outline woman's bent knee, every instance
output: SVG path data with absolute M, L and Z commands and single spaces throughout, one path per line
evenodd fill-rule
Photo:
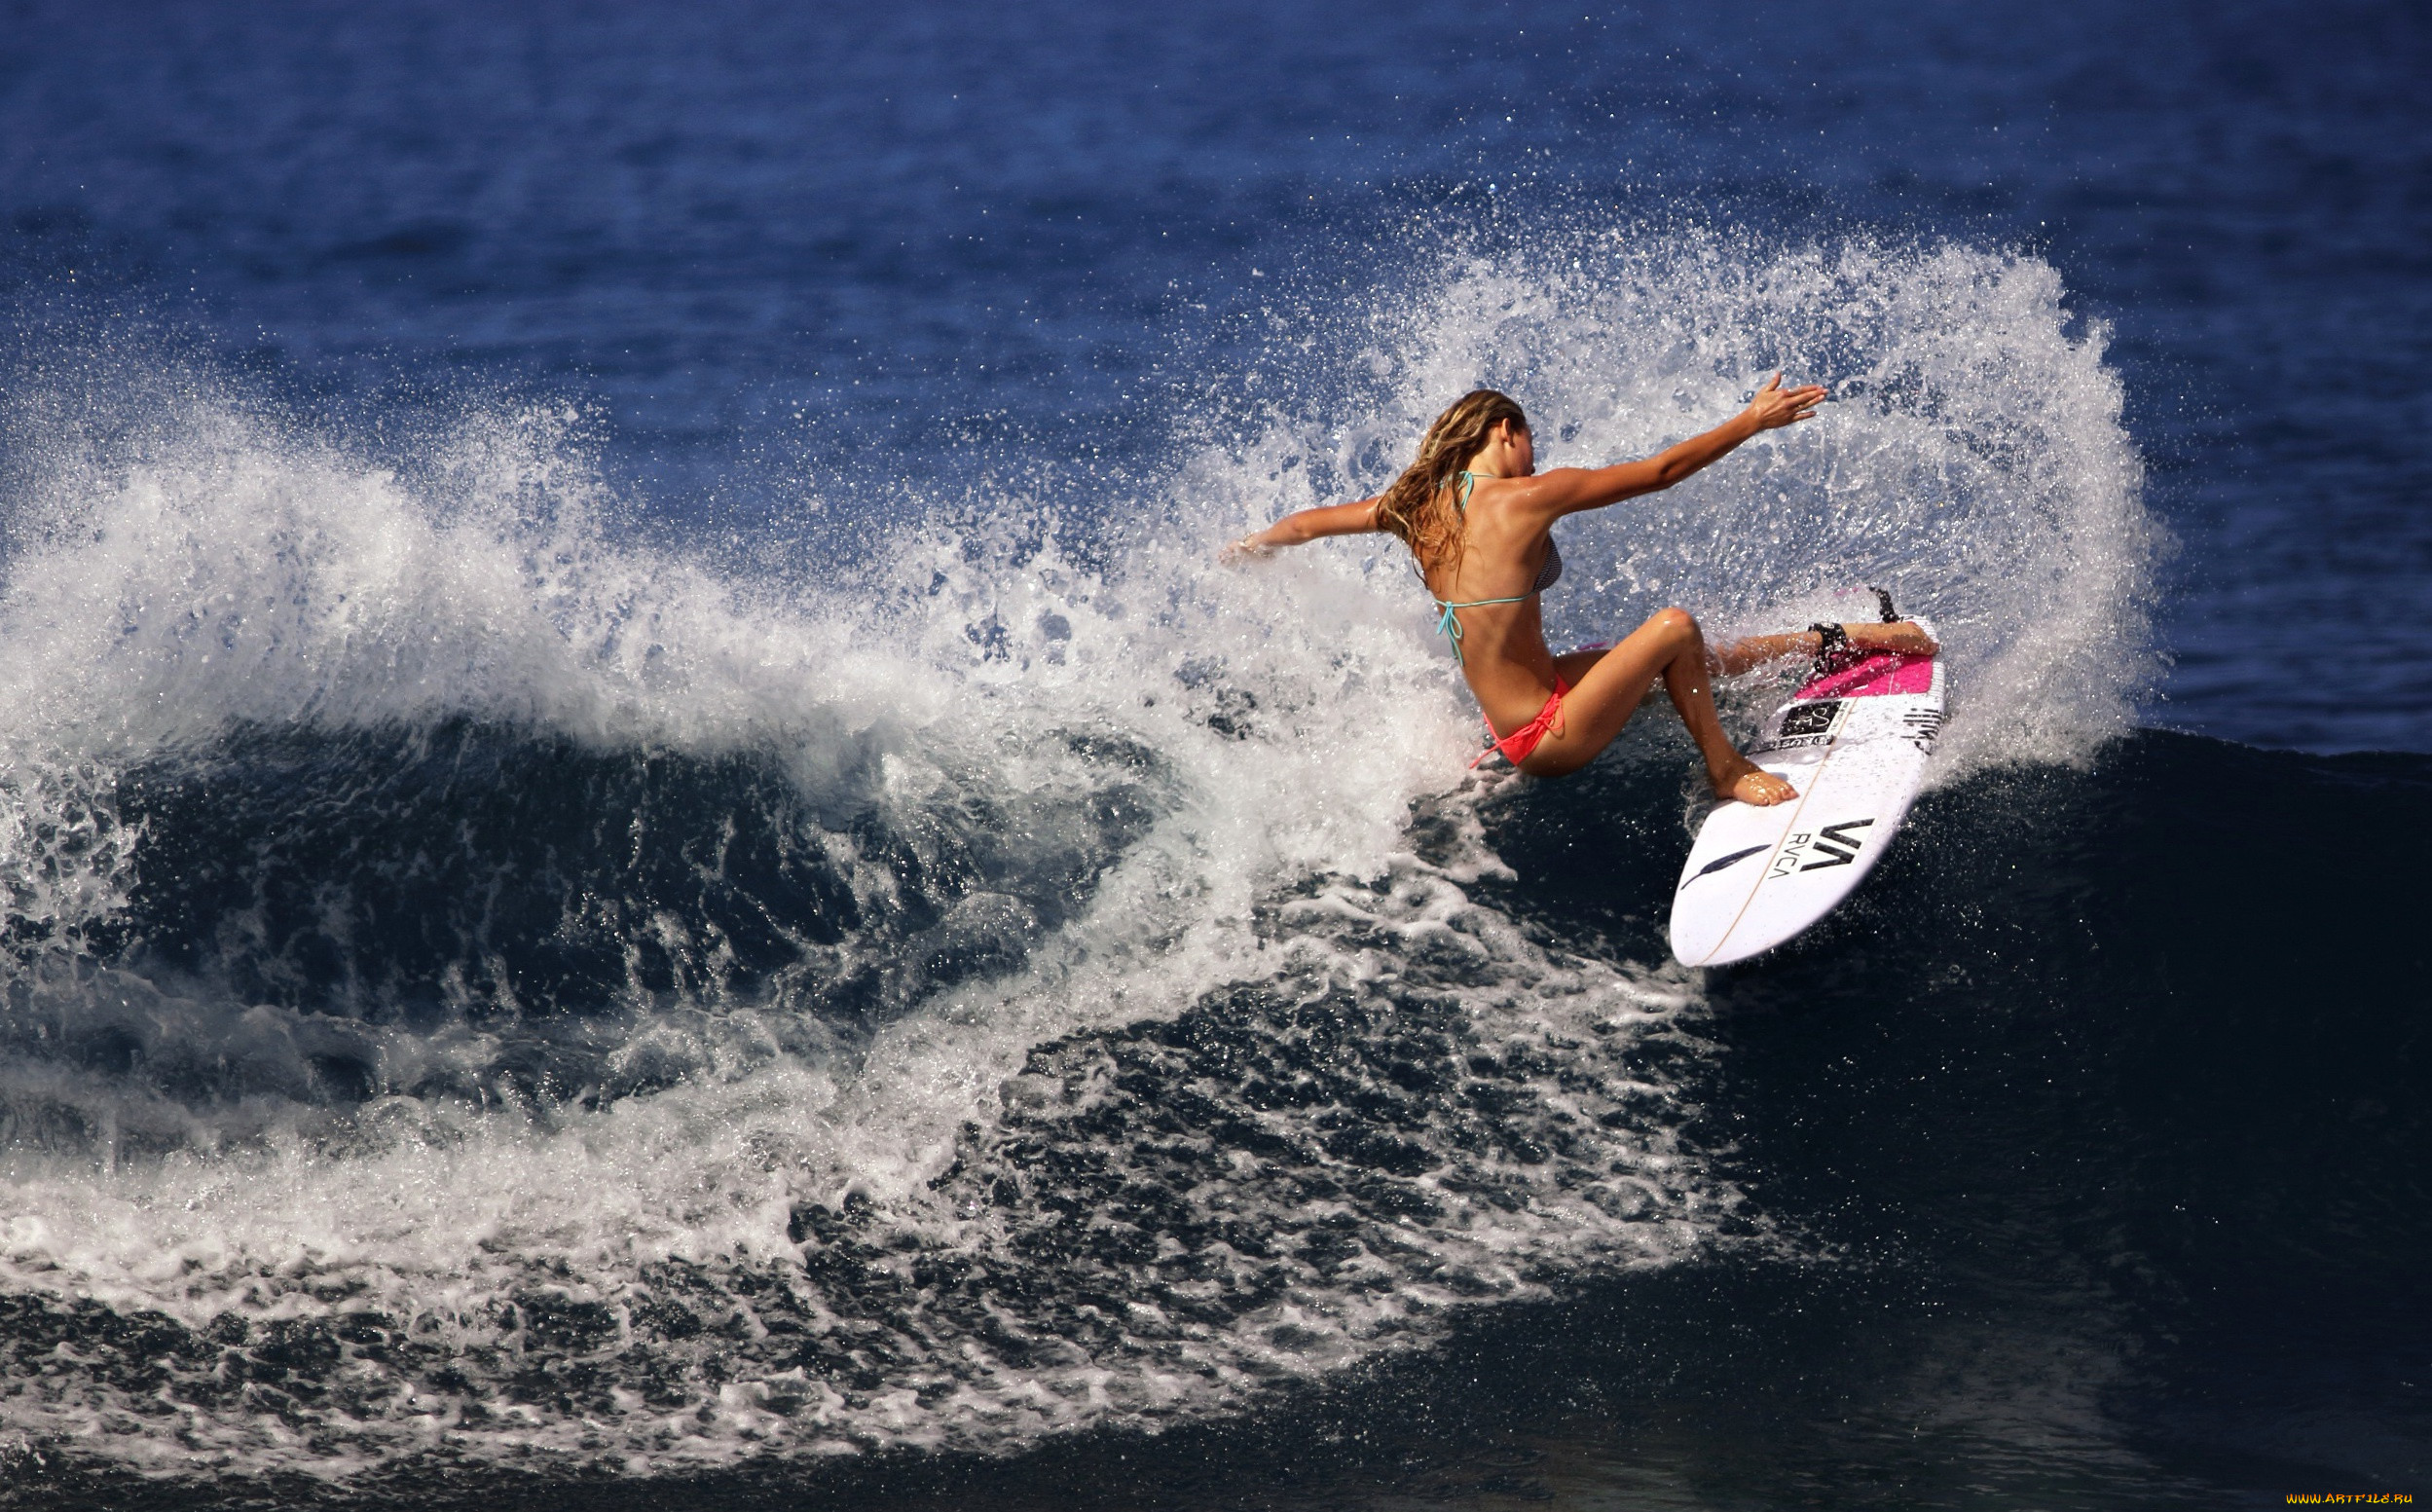
M 1698 627 L 1692 615 L 1686 610 L 1674 607 L 1659 610 L 1644 622 L 1643 629 L 1655 631 L 1670 642 L 1684 643 L 1697 635 Z

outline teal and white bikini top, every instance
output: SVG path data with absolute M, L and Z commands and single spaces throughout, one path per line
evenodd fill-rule
M 1437 628 L 1450 642 L 1457 664 L 1463 661 L 1462 646 L 1463 631 L 1456 613 L 1458 608 L 1524 602 L 1544 592 L 1559 580 L 1563 572 L 1563 563 L 1558 545 L 1549 538 L 1547 557 L 1531 588 L 1524 595 L 1470 601 L 1433 600 L 1439 612 Z M 1466 505 L 1478 476 L 1467 469 L 1458 473 L 1459 487 L 1456 497 L 1456 508 L 1465 516 Z

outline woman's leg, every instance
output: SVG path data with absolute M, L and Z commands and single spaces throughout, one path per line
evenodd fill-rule
M 1766 662 L 1795 656 L 1815 656 L 1819 649 L 1819 637 L 1811 631 L 1756 636 L 1713 646 L 1714 666 L 1725 675 L 1737 675 Z M 1892 651 L 1915 654 L 1933 654 L 1938 646 L 1914 621 L 1891 622 L 1852 622 L 1841 625 L 1851 648 L 1861 651 Z
M 1704 757 L 1716 794 L 1762 806 L 1796 796 L 1789 784 L 1758 769 L 1732 746 L 1722 729 L 1711 696 L 1708 649 L 1695 620 L 1684 610 L 1667 608 L 1604 652 L 1577 652 L 1557 662 L 1567 681 L 1575 664 L 1584 668 L 1565 698 L 1563 730 L 1546 738 L 1521 766 L 1532 775 L 1557 777 L 1584 766 L 1617 735 L 1658 677 Z
M 1559 654 L 1554 659 L 1557 671 L 1566 682 L 1575 687 L 1587 675 L 1589 671 L 1607 654 L 1611 647 L 1609 644 Z

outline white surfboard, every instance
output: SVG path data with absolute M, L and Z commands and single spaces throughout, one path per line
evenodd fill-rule
M 1944 713 L 1944 671 L 1939 657 L 1880 652 L 1809 682 L 1771 717 L 1749 754 L 1758 766 L 1788 781 L 1799 796 L 1766 808 L 1727 800 L 1709 814 L 1685 864 L 1674 902 L 1670 933 L 1674 952 L 1685 965 L 1710 966 L 1739 961 L 1783 943 L 1821 919 L 1868 874 L 1889 845 L 1923 782 Z

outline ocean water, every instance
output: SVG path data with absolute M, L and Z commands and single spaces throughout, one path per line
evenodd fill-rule
M 16 7 L 0 25 L 0 1503 L 38 1506 L 2204 1506 L 2420 1488 L 2432 1449 L 2419 852 L 2432 824 L 2427 266 L 2432 143 L 2416 117 L 2432 26 L 2403 7 L 1877 9 L 1831 17 L 1506 9 L 537 7 Z M 1835 403 L 1667 494 L 1566 523 L 1554 637 L 1596 641 L 1671 603 L 1728 632 L 1862 611 L 1881 583 L 1943 633 L 1955 692 L 1932 789 L 1862 893 L 1795 946 L 1727 972 L 1670 963 L 1663 907 L 1700 808 L 1686 740 L 1656 711 L 1569 782 L 1464 773 L 1479 733 L 1398 548 L 1347 540 L 1225 569 L 1220 543 L 1286 510 L 1380 488 L 1446 400 L 1483 382 L 1522 398 L 1553 464 L 1641 455 L 1724 417 L 1773 369 L 1830 384 Z M 1759 673 L 1724 693 L 1749 722 L 1785 685 Z

